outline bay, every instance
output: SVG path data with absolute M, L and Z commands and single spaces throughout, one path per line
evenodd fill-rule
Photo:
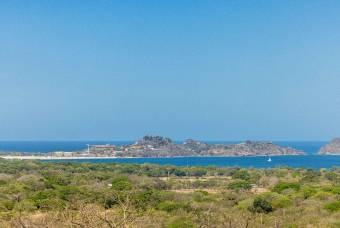
M 268 163 L 268 158 L 264 156 L 234 157 L 180 157 L 158 158 L 118 158 L 92 159 L 58 160 L 50 160 L 50 162 L 78 162 L 101 163 L 117 163 L 140 164 L 149 163 L 153 164 L 183 166 L 208 166 L 233 167 L 256 168 L 265 168 L 284 167 L 307 168 L 316 169 L 325 168 L 340 167 L 340 155 L 303 155 L 299 156 L 293 155 L 287 155 L 285 156 L 275 156 L 271 157 L 272 161 Z

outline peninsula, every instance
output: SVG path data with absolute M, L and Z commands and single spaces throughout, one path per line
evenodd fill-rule
M 324 146 L 319 150 L 318 154 L 323 154 L 336 155 L 340 155 L 340 138 L 334 138 L 334 139 L 329 142 L 329 143 Z
M 22 153 L 9 153 L 1 155 L 3 158 L 34 159 L 83 159 L 106 158 L 111 158 L 148 157 L 173 157 L 196 156 L 265 156 L 288 155 L 302 155 L 305 153 L 302 151 L 287 147 L 281 147 L 270 142 L 254 141 L 246 141 L 241 143 L 231 144 L 210 144 L 190 139 L 187 140 L 182 143 L 174 143 L 170 138 L 158 136 L 148 136 L 148 135 L 132 144 L 116 146 L 114 145 L 88 145 L 87 149 L 82 151 L 68 152 L 54 152 L 46 154 L 29 154 L 29 155 Z

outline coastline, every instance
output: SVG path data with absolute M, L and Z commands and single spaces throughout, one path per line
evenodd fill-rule
M 11 160 L 72 160 L 91 159 L 111 159 L 118 158 L 113 156 L 107 157 L 94 157 L 96 156 L 86 157 L 77 156 L 75 157 L 66 157 L 48 156 L 36 156 L 32 155 L 26 156 L 27 155 L 21 156 L 10 156 L 5 155 L 7 156 L 0 156 L 0 158 Z
M 340 154 L 307 154 L 303 155 L 297 154 L 284 154 L 280 155 L 260 155 L 238 156 L 182 156 L 160 157 L 121 157 L 111 156 L 107 157 L 91 156 L 86 157 L 84 156 L 64 157 L 52 156 L 47 156 L 23 155 L 19 156 L 11 155 L 6 155 L 0 156 L 0 158 L 10 160 L 86 160 L 105 159 L 143 159 L 148 158 L 152 159 L 159 158 L 180 158 L 201 157 L 216 157 L 214 158 L 222 157 L 220 158 L 228 157 L 232 158 L 233 157 L 267 157 L 288 156 L 326 156 L 330 155 L 335 156 L 340 156 Z

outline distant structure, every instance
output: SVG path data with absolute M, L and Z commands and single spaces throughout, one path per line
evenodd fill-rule
M 87 150 L 88 153 L 94 152 L 105 151 L 111 151 L 115 150 L 115 145 L 108 144 L 102 145 L 87 144 L 88 149 Z

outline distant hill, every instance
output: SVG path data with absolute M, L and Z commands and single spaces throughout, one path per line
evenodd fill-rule
M 329 143 L 324 146 L 319 150 L 318 154 L 339 154 L 340 156 L 340 138 L 334 138 L 334 139 L 329 142 Z

